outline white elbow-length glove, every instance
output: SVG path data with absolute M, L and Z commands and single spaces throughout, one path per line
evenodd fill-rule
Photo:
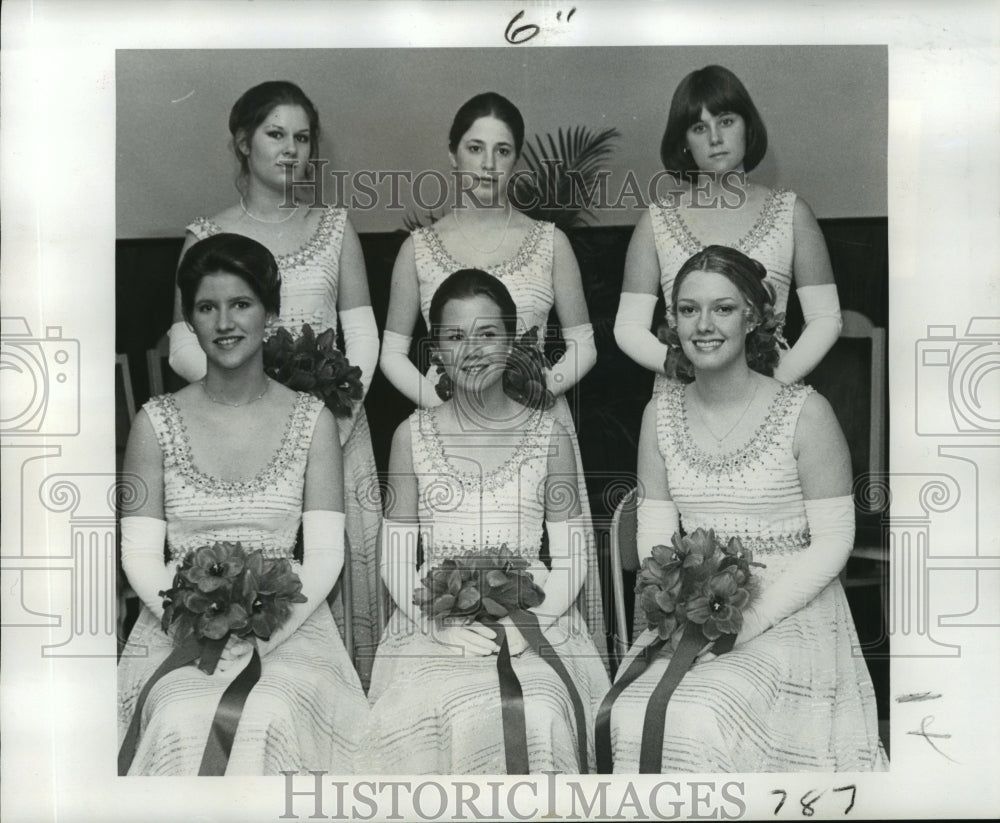
M 545 629 L 568 611 L 575 601 L 584 583 L 587 572 L 586 551 L 586 537 L 587 523 L 585 517 L 577 516 L 560 522 L 544 521 L 549 541 L 550 568 L 544 584 L 545 598 L 541 604 L 530 609 L 537 616 L 540 628 Z
M 346 356 L 352 366 L 358 366 L 362 372 L 361 378 L 365 397 L 369 390 L 379 358 L 379 338 L 372 306 L 366 305 L 339 312 L 339 321 L 343 336 Z
M 140 516 L 125 516 L 120 521 L 122 568 L 132 588 L 145 606 L 159 619 L 163 614 L 162 596 L 158 592 L 167 590 L 172 586 L 176 565 L 164 563 L 164 545 L 167 523 L 162 519 Z
M 853 548 L 855 525 L 854 502 L 852 496 L 804 501 L 811 537 L 810 546 L 796 554 L 783 573 L 767 587 L 758 600 L 744 610 L 744 622 L 736 640 L 737 645 L 747 642 L 805 606 L 823 591 L 837 577 L 847 561 Z
M 169 341 L 168 362 L 172 370 L 181 377 L 191 383 L 199 381 L 205 376 L 207 368 L 206 356 L 198 341 L 197 337 L 184 321 L 174 322 L 168 333 Z
M 639 562 L 652 555 L 652 547 L 659 545 L 670 546 L 672 537 L 679 528 L 679 512 L 674 502 L 654 499 L 640 499 L 637 509 L 637 551 Z
M 785 383 L 792 383 L 802 379 L 814 369 L 833 346 L 838 338 L 842 327 L 842 320 L 836 284 L 830 284 L 803 286 L 796 289 L 802 309 L 805 325 L 799 338 L 791 349 L 785 353 L 775 371 L 774 377 Z
M 296 570 L 302 583 L 302 592 L 307 602 L 294 604 L 286 621 L 265 641 L 258 641 L 258 647 L 262 656 L 266 655 L 294 633 L 319 606 L 326 608 L 326 598 L 336 583 L 344 564 L 345 544 L 344 532 L 345 522 L 345 513 L 326 510 L 304 511 L 302 516 L 303 538 L 303 563 Z
M 597 354 L 592 323 L 586 323 L 562 329 L 562 333 L 566 344 L 566 350 L 561 360 L 548 369 L 547 380 L 549 390 L 557 396 L 567 391 L 581 380 L 593 367 L 597 361 Z
M 399 334 L 390 330 L 385 330 L 383 337 L 381 353 L 379 364 L 383 373 L 396 389 L 422 409 L 439 405 L 443 402 L 437 394 L 434 383 L 422 374 L 409 359 L 409 351 L 413 336 Z
M 668 348 L 650 330 L 657 299 L 655 295 L 630 292 L 623 292 L 620 297 L 620 301 L 615 321 L 614 335 L 619 348 L 635 362 L 650 370 L 661 374 L 665 373 L 665 364 Z

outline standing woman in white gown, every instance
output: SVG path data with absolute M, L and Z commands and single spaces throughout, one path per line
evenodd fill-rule
M 767 152 L 767 130 L 744 84 L 727 68 L 711 65 L 686 75 L 675 91 L 661 145 L 663 167 L 677 177 L 678 189 L 660 202 L 653 203 L 638 221 L 627 252 L 622 292 L 614 334 L 620 348 L 637 363 L 657 373 L 654 394 L 663 390 L 667 348 L 650 330 L 659 293 L 670 299 L 674 275 L 688 258 L 706 246 L 714 244 L 732 246 L 763 263 L 776 296 L 774 310 L 783 314 L 794 282 L 806 324 L 794 346 L 784 354 L 773 376 L 786 384 L 799 381 L 811 372 L 837 340 L 841 326 L 839 300 L 825 240 L 809 205 L 792 191 L 769 188 L 748 178 Z
M 194 551 L 217 542 L 239 542 L 247 552 L 260 551 L 267 559 L 291 559 L 300 522 L 304 533 L 303 561 L 292 563 L 306 597 L 268 640 L 259 641 L 260 678 L 250 691 L 238 721 L 224 774 L 269 775 L 305 769 L 352 773 L 367 708 L 365 696 L 325 601 L 343 567 L 343 474 L 334 418 L 319 399 L 284 387 L 263 373 L 262 350 L 267 318 L 280 312 L 279 279 L 274 257 L 261 244 L 240 235 L 221 234 L 193 245 L 181 262 L 179 274 L 183 311 L 208 362 L 205 378 L 176 392 L 151 399 L 135 418 L 125 454 L 125 475 L 137 479 L 142 493 L 121 519 L 123 569 L 143 605 L 118 666 L 119 744 L 128 739 L 142 689 L 173 650 L 174 638 L 162 630 L 163 592 L 171 587 L 177 565 Z M 121 769 L 131 775 L 199 775 L 202 762 L 220 700 L 234 679 L 252 661 L 249 642 L 231 637 L 213 675 L 188 664 L 165 675 L 153 685 L 141 711 L 133 755 Z
M 577 492 L 585 521 L 590 522 L 590 508 L 575 428 L 565 395 L 595 365 L 597 355 L 578 265 L 567 237 L 551 223 L 529 219 L 510 204 L 507 188 L 523 145 L 525 128 L 521 113 L 513 103 L 495 92 L 485 92 L 465 101 L 456 114 L 448 135 L 449 158 L 458 185 L 452 209 L 432 225 L 414 231 L 401 247 L 394 266 L 380 365 L 389 381 L 420 408 L 432 408 L 443 402 L 436 390 L 437 375 L 423 376 L 408 357 L 418 315 L 430 328 L 429 308 L 434 291 L 455 270 L 476 267 L 500 279 L 511 293 L 518 310 L 518 334 L 537 326 L 540 346 L 551 308 L 555 308 L 567 347 L 565 358 L 546 370 L 548 387 L 557 398 L 553 413 L 569 434 L 576 458 Z M 589 529 L 587 556 L 588 572 L 580 606 L 598 649 L 606 650 L 601 586 L 593 530 Z
M 303 180 L 309 161 L 318 157 L 320 128 L 316 107 L 297 85 L 286 81 L 269 81 L 249 89 L 235 103 L 228 118 L 232 147 L 239 166 L 239 201 L 211 218 L 200 217 L 187 227 L 184 251 L 198 240 L 225 231 L 257 239 L 276 256 L 282 278 L 281 315 L 269 319 L 268 334 L 283 326 L 297 339 L 306 323 L 317 333 L 340 327 L 348 360 L 362 370 L 362 383 L 367 393 L 378 359 L 378 337 L 360 242 L 345 209 L 293 203 L 288 179 Z M 344 453 L 345 501 L 353 593 L 354 632 L 359 673 L 366 686 L 378 638 L 376 546 L 381 510 L 371 438 L 363 403 L 358 403 L 352 417 L 338 420 L 339 434 Z M 205 357 L 183 316 L 178 290 L 170 339 L 170 366 L 191 383 L 205 375 Z M 341 621 L 340 602 L 334 605 L 335 618 Z

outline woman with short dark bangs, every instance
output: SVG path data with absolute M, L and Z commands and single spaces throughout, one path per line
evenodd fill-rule
M 659 292 L 669 299 L 674 275 L 690 256 L 709 244 L 729 245 L 762 262 L 776 295 L 775 310 L 783 314 L 794 283 L 806 324 L 796 344 L 783 354 L 774 376 L 790 384 L 806 377 L 835 343 L 841 328 L 839 300 L 825 241 L 810 207 L 792 191 L 768 188 L 747 177 L 763 159 L 767 148 L 767 131 L 755 105 L 741 81 L 730 70 L 713 64 L 686 76 L 675 91 L 661 145 L 663 168 L 678 178 L 679 189 L 677 201 L 654 203 L 639 220 L 628 248 L 622 293 L 614 330 L 619 347 L 638 363 L 657 373 L 654 393 L 662 391 L 667 348 L 650 330 Z
M 367 393 L 378 359 L 378 338 L 360 242 L 345 209 L 294 202 L 287 189 L 289 181 L 306 179 L 309 161 L 318 157 L 320 133 L 319 115 L 312 101 L 296 84 L 286 81 L 267 81 L 246 91 L 232 107 L 228 124 L 238 168 L 239 202 L 211 218 L 199 217 L 187 227 L 184 251 L 198 240 L 226 231 L 256 239 L 275 255 L 282 275 L 281 315 L 269 318 L 268 337 L 282 326 L 298 340 L 306 323 L 317 336 L 328 329 L 341 330 L 347 359 L 361 370 L 362 386 Z M 343 451 L 346 519 L 353 598 L 353 621 L 358 671 L 366 685 L 378 638 L 376 544 L 382 510 L 370 433 L 363 402 L 356 402 L 353 415 L 336 420 Z M 189 382 L 197 382 L 205 376 L 205 355 L 184 319 L 178 290 L 175 302 L 175 321 L 170 331 L 170 366 Z M 336 621 L 343 621 L 340 595 L 332 606 Z

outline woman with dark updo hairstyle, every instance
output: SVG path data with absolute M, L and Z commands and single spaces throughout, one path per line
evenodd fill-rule
M 669 198 L 652 204 L 638 222 L 629 246 L 614 335 L 621 349 L 636 362 L 657 373 L 653 393 L 664 391 L 665 347 L 650 330 L 658 294 L 670 297 L 674 275 L 687 258 L 708 244 L 730 245 L 760 260 L 775 294 L 774 311 L 783 316 L 793 282 L 801 304 L 806 325 L 792 349 L 784 350 L 773 376 L 785 383 L 798 382 L 816 367 L 838 338 L 841 326 L 839 299 L 824 238 L 810 207 L 792 191 L 767 188 L 748 177 L 764 157 L 768 141 L 763 120 L 743 83 L 728 68 L 712 65 L 688 74 L 675 90 L 661 144 L 661 160 L 678 185 Z
M 401 247 L 394 266 L 380 365 L 389 382 L 420 408 L 430 408 L 443 402 L 438 388 L 442 376 L 433 369 L 423 376 L 409 357 L 413 332 L 420 314 L 429 328 L 431 299 L 440 284 L 457 269 L 474 267 L 494 275 L 507 286 L 517 307 L 518 334 L 535 328 L 540 349 L 551 309 L 555 309 L 567 349 L 561 361 L 545 369 L 548 388 L 557 398 L 552 412 L 568 432 L 577 468 L 577 491 L 585 519 L 590 520 L 590 509 L 575 427 L 565 395 L 595 365 L 597 354 L 577 261 L 566 236 L 551 223 L 532 220 L 512 206 L 507 190 L 524 142 L 525 126 L 521 113 L 511 101 L 496 92 L 485 92 L 468 99 L 458 110 L 449 129 L 447 146 L 456 186 L 451 210 L 431 225 L 415 230 Z M 591 530 L 588 537 L 588 575 L 581 598 L 581 607 L 598 648 L 606 648 L 601 591 L 595 541 Z
M 118 666 L 119 718 L 120 771 L 131 775 L 265 775 L 312 770 L 352 773 L 367 708 L 363 690 L 325 601 L 341 572 L 344 560 L 343 460 L 333 417 L 321 400 L 272 381 L 264 372 L 262 352 L 268 321 L 281 312 L 281 284 L 275 259 L 263 245 L 239 234 L 221 233 L 191 244 L 177 272 L 181 309 L 207 360 L 205 378 L 174 393 L 151 398 L 135 418 L 124 457 L 124 476 L 135 478 L 145 493 L 121 512 L 122 567 L 143 605 Z M 142 691 L 174 649 L 176 622 L 167 633 L 161 626 L 165 592 L 171 588 L 177 567 L 201 548 L 219 543 L 237 543 L 270 559 L 288 559 L 301 582 L 305 602 L 292 605 L 288 619 L 265 640 L 230 638 L 212 675 L 188 664 L 154 682 L 140 709 Z M 244 702 L 224 763 L 207 755 L 216 731 L 213 718 L 237 675 L 258 664 L 260 676 Z M 301 565 L 292 558 L 300 525 L 304 539 Z
M 733 650 L 716 656 L 710 643 L 673 693 L 666 707 L 661 772 L 723 772 L 864 771 L 884 769 L 872 684 L 863 657 L 854 653 L 858 638 L 839 575 L 852 550 L 855 524 L 849 453 L 845 439 L 828 401 L 803 384 L 785 384 L 770 376 L 777 361 L 777 330 L 770 287 L 762 264 L 727 246 L 708 246 L 686 261 L 672 281 L 666 372 L 674 378 L 645 407 L 638 453 L 638 553 L 641 560 L 651 555 L 653 546 L 669 544 L 674 533 L 713 529 L 723 545 L 736 536 L 761 566 L 751 568 L 760 593 L 745 609 Z M 669 641 L 641 674 L 613 703 L 611 724 L 615 773 L 638 773 L 647 704 L 671 657 Z M 619 677 L 658 637 L 657 628 L 642 632 L 619 670 Z
M 382 545 L 382 576 L 397 607 L 380 645 L 372 676 L 370 725 L 362 746 L 360 772 L 401 774 L 494 774 L 508 771 L 503 707 L 510 695 L 501 697 L 496 656 L 509 654 L 523 694 L 528 762 L 521 765 L 524 771 L 577 773 L 592 767 L 592 751 L 588 746 L 585 764 L 578 759 L 596 705 L 609 686 L 604 663 L 575 604 L 586 574 L 585 535 L 589 528 L 576 495 L 565 487 L 576 471 L 568 433 L 551 412 L 544 365 L 534 340 L 517 338 L 517 307 L 501 280 L 478 269 L 463 269 L 448 275 L 435 292 L 428 308 L 434 356 L 442 371 L 446 400 L 433 408 L 417 409 L 396 431 L 392 444 Z M 414 593 L 430 570 L 456 555 L 491 555 L 503 549 L 527 561 L 535 581 L 545 592 L 544 602 L 530 610 L 571 677 L 584 707 L 584 729 L 577 728 L 569 691 L 554 670 L 530 648 L 509 615 L 494 629 L 480 623 L 436 625 L 414 603 Z M 548 566 L 541 559 L 543 533 L 548 539 Z
M 187 227 L 184 252 L 198 240 L 225 231 L 256 239 L 275 255 L 282 277 L 281 313 L 269 319 L 268 336 L 283 326 L 297 339 L 307 323 L 317 335 L 326 330 L 341 328 L 347 360 L 362 371 L 362 385 L 367 393 L 378 359 L 378 338 L 360 242 L 345 209 L 296 202 L 297 192 L 313 193 L 310 186 L 295 187 L 289 183 L 310 179 L 309 162 L 319 157 L 320 119 L 314 104 L 294 82 L 269 80 L 248 90 L 233 104 L 228 125 L 238 169 L 236 183 L 240 201 L 211 218 L 199 217 Z M 357 403 L 353 416 L 336 421 L 344 456 L 347 528 L 353 601 L 353 625 L 357 665 L 364 684 L 367 680 L 379 632 L 376 598 L 378 584 L 375 551 L 381 515 L 381 502 L 369 429 L 363 402 Z M 178 291 L 170 337 L 170 367 L 190 383 L 203 379 L 206 359 L 184 317 Z M 343 631 L 343 604 L 339 594 L 332 608 Z

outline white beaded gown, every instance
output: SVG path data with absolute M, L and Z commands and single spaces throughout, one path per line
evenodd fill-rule
M 382 506 L 368 421 L 363 404 L 354 413 L 354 426 L 343 448 L 346 529 L 349 545 L 356 664 L 363 683 L 367 685 L 380 631 L 377 606 L 378 577 L 376 550 L 382 513 Z M 297 339 L 303 326 L 308 323 L 317 335 L 329 328 L 336 330 L 338 321 L 339 265 L 342 239 L 347 217 L 346 209 L 326 208 L 311 239 L 297 252 L 276 257 L 281 278 L 281 314 L 268 327 L 268 337 L 277 327 L 284 327 Z M 199 218 L 186 228 L 199 240 L 223 231 L 216 223 L 204 218 Z M 340 593 L 332 606 L 335 619 L 343 634 L 343 603 Z
M 780 313 L 785 312 L 793 278 L 794 238 L 793 220 L 796 197 L 794 192 L 782 189 L 771 189 L 767 195 L 758 217 L 751 229 L 743 236 L 724 243 L 759 261 L 767 271 L 766 281 L 773 286 L 776 296 L 774 311 Z M 662 293 L 669 306 L 675 276 L 685 261 L 706 247 L 684 220 L 683 211 L 672 204 L 652 203 L 649 208 L 660 273 L 660 284 Z M 657 373 L 654 383 L 653 395 L 663 391 L 669 381 L 664 375 Z
M 532 226 L 517 253 L 506 261 L 483 269 L 488 273 L 500 279 L 508 289 L 517 308 L 518 334 L 537 326 L 541 345 L 555 297 L 552 275 L 554 255 L 553 246 L 555 225 L 548 222 L 534 221 Z M 430 329 L 429 311 L 432 298 L 442 281 L 457 270 L 469 267 L 453 257 L 444 246 L 433 225 L 416 230 L 412 234 L 422 316 Z M 577 605 L 585 617 L 595 644 L 606 655 L 607 639 L 605 630 L 601 581 L 594 534 L 591 528 L 587 537 L 587 579 Z M 591 511 L 576 429 L 565 395 L 559 395 L 551 411 L 569 434 L 574 448 L 577 471 L 577 495 L 587 523 L 591 523 Z M 437 379 L 432 370 L 429 376 L 433 382 Z
M 505 751 L 496 655 L 470 656 L 448 649 L 397 609 L 378 650 L 369 696 L 371 709 L 359 767 L 362 773 L 403 774 L 503 774 L 506 770 Z M 420 579 L 439 561 L 478 548 L 494 551 L 505 543 L 510 551 L 529 560 L 536 582 L 543 586 L 547 571 L 538 558 L 544 519 L 545 480 L 554 418 L 548 411 L 533 414 L 519 445 L 502 465 L 486 473 L 447 456 L 438 433 L 437 409 L 416 410 L 409 419 L 414 471 L 418 481 L 418 512 L 425 553 Z M 530 772 L 548 770 L 577 774 L 577 731 L 571 700 L 560 678 L 530 648 L 511 660 L 523 690 Z M 573 678 L 587 714 L 588 768 L 593 771 L 593 720 L 597 705 L 609 686 L 606 670 L 575 605 L 543 633 Z
M 293 634 L 262 659 L 261 677 L 246 700 L 229 759 L 226 775 L 272 775 L 284 770 L 322 770 L 337 774 L 352 774 L 367 710 L 367 701 L 329 610 L 322 603 Z M 323 402 L 300 392 L 290 415 L 281 446 L 261 472 L 247 482 L 222 480 L 201 472 L 191 451 L 183 417 L 172 395 L 157 396 L 144 405 L 163 455 L 164 507 L 170 563 L 178 563 L 189 552 L 216 541 L 239 541 L 248 550 L 262 550 L 266 556 L 291 558 L 301 517 L 305 470 L 315 424 Z M 144 706 L 140 736 L 129 775 L 197 775 L 214 715 L 224 690 L 239 672 L 205 674 L 191 664 L 164 676 L 151 690 Z M 140 690 L 173 648 L 171 637 L 164 633 L 157 618 L 144 606 L 126 644 L 118 668 L 119 745 L 132 719 Z
M 666 707 L 662 772 L 771 772 L 884 770 L 886 763 L 878 736 L 874 690 L 862 655 L 851 650 L 858 647 L 857 634 L 840 580 L 834 580 L 812 601 L 755 638 L 710 661 L 696 664 L 684 677 Z M 716 456 L 703 453 L 691 438 L 684 403 L 685 385 L 674 380 L 656 398 L 658 448 L 667 468 L 669 488 L 686 532 L 712 527 L 723 541 L 736 535 L 766 568 L 753 568 L 764 593 L 798 551 L 808 548 L 810 537 L 792 444 L 801 407 L 812 389 L 798 384 L 781 387 L 765 420 L 748 443 L 731 454 Z M 616 773 L 638 773 L 644 714 L 649 697 L 670 658 L 665 652 L 619 696 L 613 707 L 611 726 Z M 620 672 L 657 636 L 647 628 L 627 655 Z

